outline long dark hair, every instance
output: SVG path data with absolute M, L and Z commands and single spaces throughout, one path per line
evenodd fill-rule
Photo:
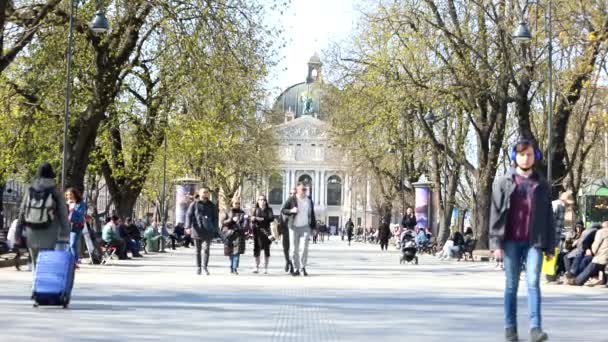
M 72 193 L 73 196 L 76 203 L 78 203 L 82 202 L 82 196 L 79 190 L 73 187 L 69 187 L 66 192 L 71 193 Z
M 264 200 L 266 204 L 266 208 L 265 209 L 269 208 L 268 201 L 266 197 L 264 196 L 258 196 L 260 197 L 264 197 Z M 259 204 L 259 200 L 256 200 L 255 207 L 257 209 L 262 209 Z

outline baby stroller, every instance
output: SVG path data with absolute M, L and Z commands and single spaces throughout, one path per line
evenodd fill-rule
M 417 247 L 415 241 L 414 233 L 408 230 L 403 233 L 401 237 L 401 244 L 400 242 L 402 254 L 400 260 L 400 264 L 409 263 L 413 263 L 417 265 L 418 263 L 418 258 L 416 254 L 417 252 Z

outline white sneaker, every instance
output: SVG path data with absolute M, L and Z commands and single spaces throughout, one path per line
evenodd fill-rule
M 259 268 L 256 267 L 253 271 L 252 273 L 257 274 L 259 273 Z
M 268 274 L 268 269 L 265 269 L 264 272 L 264 274 Z

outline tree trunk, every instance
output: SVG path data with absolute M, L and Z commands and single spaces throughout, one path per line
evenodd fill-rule
M 475 203 L 474 214 L 474 230 L 477 237 L 477 249 L 489 249 L 489 226 L 490 208 L 492 192 L 492 186 L 494 179 L 495 170 L 492 168 L 486 168 L 480 171 L 482 172 L 477 184 L 477 199 Z
M 384 201 L 384 202 L 381 207 L 381 211 L 380 213 L 382 220 L 382 225 L 389 225 L 392 220 L 392 213 L 393 209 L 392 200 L 391 198 L 386 198 L 385 196 Z
M 133 210 L 139 196 L 139 192 L 133 191 L 128 192 L 120 192 L 114 195 L 113 196 L 117 215 L 122 218 L 131 218 L 133 215 Z
M 105 118 L 104 113 L 109 104 L 96 106 L 94 104 L 90 104 L 84 113 L 80 115 L 81 119 L 79 119 L 77 127 L 71 126 L 69 132 L 69 145 L 67 149 L 67 170 L 65 183 L 67 187 L 74 187 L 80 190 L 84 190 L 84 181 L 89 163 L 90 159 L 90 154 L 95 146 L 95 142 L 97 138 L 100 125 Z

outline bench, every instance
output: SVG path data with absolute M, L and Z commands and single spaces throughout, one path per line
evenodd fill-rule
M 472 252 L 473 256 L 473 260 L 477 261 L 488 262 L 493 258 L 493 255 L 491 251 L 489 250 L 475 250 Z

